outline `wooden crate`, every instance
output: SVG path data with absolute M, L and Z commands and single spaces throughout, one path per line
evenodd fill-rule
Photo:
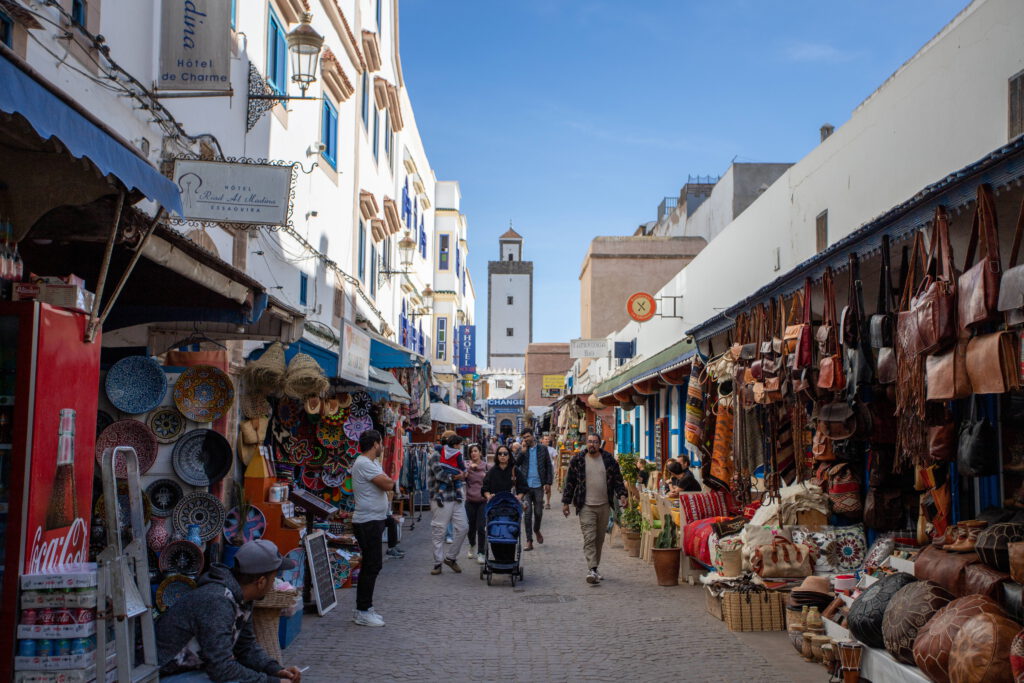
M 722 598 L 713 592 L 710 587 L 705 585 L 706 608 L 708 613 L 719 620 L 723 620 Z

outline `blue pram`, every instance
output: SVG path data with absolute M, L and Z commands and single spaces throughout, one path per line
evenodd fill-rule
M 493 496 L 485 505 L 485 519 L 488 547 L 485 551 L 485 562 L 481 569 L 480 578 L 491 585 L 493 574 L 509 574 L 513 587 L 517 580 L 523 580 L 523 570 L 520 564 L 521 552 L 520 538 L 523 507 L 517 498 L 510 492 L 503 492 Z

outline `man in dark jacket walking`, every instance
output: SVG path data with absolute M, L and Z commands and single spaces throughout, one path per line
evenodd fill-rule
M 627 493 L 618 463 L 611 454 L 601 449 L 599 436 L 590 433 L 587 438 L 587 445 L 585 450 L 575 455 L 570 461 L 563 489 L 563 514 L 568 517 L 571 505 L 575 506 L 580 522 L 584 545 L 584 553 L 589 571 L 585 581 L 595 585 L 603 579 L 598 569 L 604 540 L 614 499 L 618 496 L 621 507 L 627 503 Z
M 273 542 L 262 539 L 248 542 L 240 548 L 235 557 L 235 566 L 231 569 L 217 563 L 201 578 L 197 588 L 183 596 L 155 623 L 161 681 L 182 683 L 217 682 L 258 683 L 279 683 L 283 679 L 299 683 L 302 674 L 297 667 L 285 668 L 266 653 L 255 638 L 252 622 L 253 600 L 263 598 L 271 589 L 278 570 L 295 568 L 295 561 L 282 557 Z
M 533 550 L 533 539 L 535 534 L 538 543 L 543 544 L 544 538 L 541 530 L 545 494 L 549 493 L 553 479 L 553 467 L 548 447 L 537 443 L 531 430 L 525 430 L 521 433 L 523 448 L 516 463 L 518 480 L 527 484 L 524 499 L 526 505 L 525 521 L 527 540 L 526 551 Z

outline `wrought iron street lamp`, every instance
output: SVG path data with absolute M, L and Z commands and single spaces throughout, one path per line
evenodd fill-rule
M 402 270 L 391 270 L 388 266 L 386 261 L 382 256 L 381 266 L 378 272 L 378 286 L 383 286 L 392 276 L 399 275 L 408 275 L 413 262 L 413 254 L 417 243 L 412 239 L 407 231 L 402 239 L 397 245 L 399 253 Z
M 432 315 L 432 309 L 431 305 L 434 293 L 429 283 L 420 294 L 420 299 L 422 300 L 423 304 L 418 311 L 411 312 L 408 316 L 414 319 L 419 317 Z
M 308 100 L 321 98 L 306 96 L 307 89 L 317 80 L 317 71 L 324 39 L 311 25 L 312 14 L 307 12 L 302 15 L 300 23 L 285 36 L 287 44 L 292 75 L 290 80 L 298 85 L 301 92 L 301 96 L 291 96 L 284 92 L 277 92 L 269 86 L 250 61 L 247 131 L 252 129 L 261 116 L 278 103 L 294 100 Z

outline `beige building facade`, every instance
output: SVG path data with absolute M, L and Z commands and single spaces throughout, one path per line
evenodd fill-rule
M 544 392 L 544 381 L 545 375 L 553 380 L 555 376 L 560 376 L 564 382 L 564 377 L 572 365 L 572 360 L 569 355 L 569 343 L 533 343 L 528 345 L 526 352 L 525 361 L 526 404 L 527 408 L 535 406 L 545 406 L 554 403 L 564 392 L 564 383 L 561 390 L 556 396 L 553 391 Z

